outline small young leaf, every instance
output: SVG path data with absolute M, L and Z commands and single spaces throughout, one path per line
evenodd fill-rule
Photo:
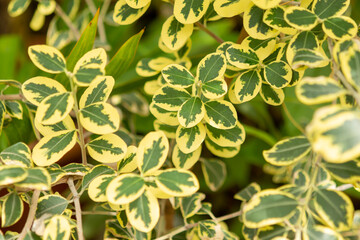
M 63 85 L 62 85 L 58 82 L 52 79 L 45 77 L 35 77 L 25 81 L 23 85 L 22 86 L 22 93 L 29 102 L 37 106 L 47 97 L 53 94 L 60 93 L 64 93 L 67 91 L 66 90 Z
M 176 141 L 179 148 L 182 152 L 187 154 L 192 152 L 199 148 L 204 140 L 206 135 L 206 131 L 204 126 L 201 122 L 193 127 L 189 128 L 184 128 L 186 127 L 179 126 L 176 132 Z
M 173 163 L 176 168 L 189 169 L 199 160 L 201 153 L 202 148 L 200 144 L 200 146 L 199 148 L 192 152 L 186 154 L 181 151 L 177 144 L 174 147 L 172 154 L 172 161 Z
M 181 198 L 180 203 L 180 207 L 182 214 L 185 219 L 190 217 L 194 215 L 200 210 L 202 206 L 201 201 L 205 199 L 205 194 L 201 193 L 195 193 L 190 196 Z
M 119 128 L 120 122 L 120 117 L 118 111 L 111 105 L 107 103 L 94 103 L 80 110 L 80 121 L 85 129 L 96 134 L 107 134 L 115 132 Z
M 137 20 L 146 12 L 149 7 L 151 2 L 149 0 L 149 3 L 143 7 L 141 8 L 136 9 L 129 6 L 126 2 L 126 0 L 118 0 L 114 8 L 113 17 L 114 22 L 115 22 L 121 25 L 128 25 L 135 22 Z
M 106 191 L 106 196 L 108 200 L 111 204 L 117 204 L 115 205 L 123 204 L 127 204 L 132 202 L 141 196 L 145 190 L 145 183 L 144 179 L 140 176 L 136 174 L 129 173 L 127 174 L 123 174 L 118 176 L 111 181 L 108 185 Z
M 158 175 L 156 177 L 155 181 L 158 187 L 164 192 L 172 196 L 181 197 L 192 195 L 194 193 L 199 189 L 199 183 L 195 175 L 191 172 L 187 170 L 181 169 L 168 169 L 163 171 Z
M 23 118 L 23 108 L 19 101 L 15 101 L 7 100 L 9 101 L 5 101 L 6 110 L 10 117 L 16 118 L 22 120 Z
M 4 201 L 2 207 L 2 211 L 1 218 L 2 222 L 1 226 L 3 227 L 7 227 L 12 225 L 16 223 L 21 217 L 23 213 L 24 208 L 22 199 L 20 198 L 16 192 L 13 192 L 8 195 L 7 196 Z
M 196 22 L 200 20 L 206 12 L 208 7 L 210 3 L 210 0 L 196 0 L 198 1 L 190 0 L 175 0 L 174 5 L 174 14 L 177 20 L 182 23 L 185 24 L 191 24 Z
M 257 183 L 253 182 L 237 193 L 235 194 L 234 198 L 245 202 L 249 201 L 255 194 L 261 191 L 261 189 L 259 185 Z
M 72 130 L 63 130 L 65 131 L 60 131 L 50 135 L 46 136 L 39 141 L 35 146 L 33 150 L 33 154 L 32 155 L 34 163 L 39 166 L 49 166 L 54 163 L 61 159 L 67 152 L 71 150 L 76 143 L 77 135 L 76 131 Z
M 146 190 L 141 196 L 134 201 L 127 205 L 126 206 L 126 214 L 130 223 L 133 227 L 142 232 L 150 232 L 154 228 L 158 221 L 160 217 L 160 209 L 157 198 L 149 191 Z
M 31 1 L 32 0 L 11 0 L 8 6 L 8 12 L 11 17 L 16 17 L 22 14 L 28 7 Z
M 275 144 L 271 149 L 263 151 L 263 155 L 266 161 L 276 166 L 286 166 L 291 164 L 301 159 L 308 154 L 311 149 L 310 144 L 307 138 L 303 136 L 297 136 L 299 137 L 294 137 L 283 140 Z
M 178 50 L 185 45 L 187 41 L 190 37 L 192 35 L 193 29 L 193 24 L 184 24 L 179 22 L 175 17 L 176 16 L 170 16 L 164 23 L 162 27 L 161 36 L 161 38 L 164 44 L 170 49 L 174 51 Z M 183 0 L 178 0 L 181 1 Z
M 137 158 L 136 160 L 137 148 L 134 146 L 129 146 L 127 149 L 127 150 L 126 154 L 124 158 L 118 162 L 117 167 L 118 172 L 123 173 L 131 172 L 135 170 L 137 167 Z
M 58 50 L 56 48 L 45 45 L 34 45 L 29 47 L 28 52 L 30 58 L 33 63 L 40 69 L 46 72 L 53 73 L 55 74 L 58 73 L 64 72 L 66 69 L 66 61 L 62 53 Z

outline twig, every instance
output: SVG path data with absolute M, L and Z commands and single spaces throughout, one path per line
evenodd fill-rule
M 78 39 L 80 38 L 80 34 L 79 32 L 73 24 L 70 18 L 69 18 L 58 4 L 56 4 L 55 11 L 55 12 L 65 23 L 73 33 L 76 39 Z
M 34 219 L 37 207 L 38 201 L 40 194 L 40 190 L 34 190 L 31 201 L 31 203 L 27 219 L 25 225 L 22 230 L 18 237 L 18 240 L 23 240 L 30 229 Z
M 74 184 L 73 178 L 71 177 L 70 176 L 67 182 L 71 192 L 72 192 L 73 196 L 74 203 L 75 207 L 76 218 L 77 224 L 76 223 L 77 228 L 78 238 L 80 240 L 84 240 L 83 230 L 82 225 L 82 216 L 81 207 L 79 199 L 79 196 Z
M 21 94 L 9 94 L 7 95 L 0 95 L 0 100 L 20 100 L 24 99 L 24 96 Z
M 109 50 L 110 46 L 107 43 L 107 39 L 104 24 L 104 19 L 106 16 L 107 11 L 111 2 L 111 0 L 104 0 L 104 2 L 101 9 L 98 21 L 98 29 L 100 41 L 106 45 L 105 48 L 108 48 L 105 50 Z
M 117 214 L 116 212 L 100 211 L 82 211 L 81 214 L 84 215 L 103 215 L 112 216 L 116 216 Z
M 293 125 L 301 132 L 305 135 L 305 131 L 297 122 L 292 116 L 289 111 L 288 108 L 287 108 L 285 103 L 283 103 L 282 106 L 285 113 Z
M 243 124 L 246 134 L 249 135 L 253 136 L 260 139 L 271 146 L 272 146 L 277 142 L 275 138 L 269 134 L 268 133 L 261 130 L 245 124 Z
M 171 232 L 161 237 L 154 239 L 157 240 L 164 240 L 169 239 L 174 236 L 180 233 L 195 227 L 200 223 L 192 223 L 190 224 L 186 224 L 185 226 L 178 228 Z M 242 215 L 242 210 L 240 210 L 238 211 L 218 218 L 212 219 L 218 222 L 226 221 L 227 220 L 238 217 L 238 216 Z
M 199 27 L 201 30 L 205 32 L 213 38 L 219 43 L 220 43 L 220 44 L 224 42 L 224 40 L 219 37 L 214 33 L 211 31 L 201 23 L 200 22 L 196 22 L 195 25 Z

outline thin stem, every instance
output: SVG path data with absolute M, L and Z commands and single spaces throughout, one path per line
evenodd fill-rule
M 29 118 L 31 122 L 32 127 L 35 134 L 37 140 L 39 141 L 41 138 L 40 132 L 38 130 L 35 126 L 34 118 L 35 119 L 33 112 L 28 108 Z
M 192 223 L 190 224 L 186 224 L 186 225 L 176 229 L 173 231 L 161 237 L 154 239 L 157 240 L 164 240 L 169 239 L 174 236 L 180 233 L 195 227 L 200 223 Z M 214 218 L 213 220 L 217 222 L 221 222 L 224 221 L 241 216 L 242 214 L 242 210 L 239 210 L 239 211 L 229 214 L 223 216 L 218 218 Z
M 80 121 L 80 115 L 78 103 L 77 98 L 76 92 L 77 94 L 77 87 L 74 83 L 72 79 L 71 73 L 67 73 L 67 74 L 69 78 L 72 92 L 74 100 L 74 111 L 76 116 L 78 128 L 79 136 L 79 143 L 81 151 L 82 159 L 82 164 L 87 165 L 87 159 L 85 146 L 84 131 Z
M 81 214 L 84 215 L 104 215 L 111 216 L 115 216 L 118 214 L 115 212 L 99 211 L 82 211 Z
M 345 87 L 356 101 L 359 106 L 360 104 L 360 96 L 359 94 L 345 78 L 343 74 L 339 71 L 338 72 L 337 70 L 336 75 L 340 80 Z
M 292 116 L 287 107 L 285 103 L 283 103 L 282 106 L 284 111 L 288 118 L 295 127 L 301 132 L 305 135 L 305 131 L 297 122 Z
M 74 182 L 72 177 L 70 177 L 67 182 L 71 192 L 72 192 L 74 201 L 75 208 L 75 212 L 77 224 L 76 223 L 77 228 L 78 238 L 80 240 L 84 240 L 83 230 L 82 225 L 82 218 L 81 207 L 78 193 L 75 187 Z
M 199 27 L 201 30 L 205 32 L 213 38 L 219 43 L 220 43 L 220 44 L 224 42 L 224 40 L 219 37 L 214 33 L 211 31 L 205 26 L 201 23 L 200 22 L 196 22 L 195 25 Z
M 93 16 L 95 15 L 97 10 L 96 11 L 96 7 L 92 0 L 85 0 L 85 1 L 87 4 L 89 8 L 89 9 Z
M 0 95 L 0 100 L 23 100 L 24 98 L 25 97 L 21 94 L 9 94 L 7 95 Z
M 55 11 L 56 14 L 62 19 L 72 32 L 74 35 L 76 39 L 78 39 L 80 38 L 80 34 L 79 32 L 74 25 L 71 20 L 62 9 L 58 4 L 56 4 Z
M 248 125 L 244 124 L 243 124 L 245 131 L 247 135 L 250 135 L 262 140 L 263 141 L 271 146 L 272 146 L 277 142 L 275 138 L 266 132 Z
M 98 25 L 99 35 L 100 41 L 105 44 L 106 44 L 106 48 L 110 48 L 109 44 L 108 46 L 107 43 L 107 39 L 104 24 L 104 19 L 108 10 L 109 6 L 111 2 L 111 0 L 104 0 L 104 2 L 101 9 L 98 21 Z
M 37 207 L 38 201 L 40 194 L 40 190 L 34 190 L 31 201 L 31 203 L 29 211 L 25 225 L 22 230 L 19 236 L 18 235 L 18 240 L 23 240 L 28 232 L 29 232 L 34 219 Z

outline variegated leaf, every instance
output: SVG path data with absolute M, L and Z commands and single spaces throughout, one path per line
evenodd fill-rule
M 106 102 L 109 97 L 115 82 L 112 76 L 104 76 L 104 77 L 100 77 L 92 82 L 82 95 L 79 102 L 79 108 L 83 108 L 94 103 L 102 102 Z
M 346 91 L 338 82 L 331 78 L 326 77 L 322 77 L 312 78 L 308 77 L 303 79 L 295 88 L 297 97 L 302 103 L 311 105 L 312 104 L 319 104 L 334 101 L 339 97 L 346 94 Z
M 149 109 L 152 114 L 153 115 L 161 122 L 170 126 L 178 126 L 179 124 L 177 116 L 177 111 L 169 111 L 162 108 L 158 106 L 153 102 L 150 105 Z
M 227 93 L 227 83 L 222 79 L 215 79 L 201 84 L 201 91 L 204 96 L 209 99 L 215 99 L 219 98 L 223 96 Z
M 62 168 L 66 173 L 66 175 L 71 176 L 71 175 L 75 176 L 79 176 L 83 177 L 84 176 L 89 172 L 90 169 L 91 168 L 86 165 L 79 163 L 71 163 L 62 167 Z
M 209 138 L 215 143 L 220 146 L 227 147 L 235 147 L 240 145 L 244 142 L 245 138 L 245 131 L 243 126 L 237 121 L 236 125 L 233 128 L 224 130 L 225 129 L 221 129 L 215 128 L 208 124 L 206 124 L 206 129 L 208 139 Z
M 159 73 L 159 71 L 151 68 L 149 64 L 152 59 L 150 58 L 142 58 L 137 64 L 135 69 L 137 74 L 143 77 L 149 77 L 154 76 Z
M 223 100 L 213 100 L 205 103 L 205 114 L 204 118 L 207 123 L 216 128 L 223 129 L 229 129 L 235 127 L 237 120 L 237 116 L 236 111 L 234 107 L 230 102 Z
M 313 32 L 307 31 L 301 31 L 301 32 L 294 36 L 290 41 L 286 50 L 286 58 L 289 65 L 292 65 L 293 60 L 296 52 L 297 51 L 301 49 L 317 50 L 319 46 L 319 44 L 318 40 L 316 36 Z
M 74 68 L 73 73 L 73 79 L 77 85 L 82 86 L 87 86 L 99 76 L 103 76 L 105 73 L 105 67 L 107 60 L 107 55 L 104 49 L 102 48 L 98 48 L 92 50 L 88 52 L 78 60 Z
M 272 190 L 268 189 L 270 190 L 265 190 L 258 193 L 244 206 L 244 210 L 243 215 L 244 223 L 247 227 L 254 228 L 259 228 L 274 224 L 283 222 L 285 220 L 289 219 L 294 213 L 296 209 L 299 204 L 297 200 L 290 194 L 276 190 Z
M 348 9 L 350 2 L 350 0 L 315 0 L 313 3 L 312 7 L 312 11 L 316 14 L 318 18 L 322 19 L 326 19 L 330 17 L 343 15 L 342 14 Z
M 228 18 L 231 17 L 238 15 L 244 12 L 249 6 L 252 1 L 250 0 L 217 0 L 215 1 L 214 2 L 214 9 L 218 15 Z
M 176 141 L 179 148 L 182 152 L 187 154 L 192 152 L 199 148 L 204 140 L 206 135 L 206 130 L 203 124 L 201 123 L 200 123 L 190 128 L 184 128 L 186 127 L 179 126 L 176 132 Z
M 66 69 L 66 61 L 62 53 L 58 50 L 56 48 L 45 45 L 33 45 L 28 48 L 28 53 L 31 60 L 38 68 L 46 72 L 53 73 L 55 74 L 58 73 L 64 72 Z
M 123 174 L 118 176 L 111 181 L 108 185 L 106 191 L 106 196 L 108 200 L 111 204 L 127 204 L 134 201 L 142 195 L 145 190 L 145 182 L 143 178 L 136 174 L 129 173 Z
M 171 126 L 167 124 L 160 122 L 162 121 L 156 120 L 154 122 L 154 129 L 157 131 L 163 131 L 167 138 L 170 139 L 174 139 L 176 138 L 176 134 L 177 126 Z
M 32 155 L 34 163 L 39 166 L 49 166 L 54 163 L 61 159 L 66 153 L 72 149 L 76 142 L 77 136 L 76 131 L 72 130 L 63 130 L 50 135 L 48 135 L 41 139 L 34 147 Z
M 8 147 L 1 152 L 0 155 L 2 162 L 6 164 L 7 165 L 18 165 L 24 167 L 30 167 L 32 166 L 32 162 L 31 153 L 29 147 L 25 144 L 21 142 L 15 144 Z
M 266 103 L 270 105 L 277 106 L 281 105 L 283 102 L 285 97 L 284 93 L 282 89 L 276 89 L 267 84 L 262 84 L 260 92 L 260 94 L 263 99 Z
M 267 9 L 275 7 L 282 1 L 280 0 L 252 0 L 254 4 L 263 9 Z
M 266 161 L 276 166 L 286 166 L 291 164 L 301 159 L 308 154 L 311 149 L 310 143 L 306 137 L 302 136 L 297 136 L 299 137 L 294 137 L 283 140 L 275 144 L 271 149 L 263 151 L 263 155 Z
M 192 195 L 194 193 L 199 189 L 199 183 L 195 175 L 191 172 L 187 170 L 183 169 L 168 169 L 163 171 L 157 175 L 155 180 L 158 187 L 164 192 L 172 196 L 180 197 Z
M 250 48 L 243 48 L 242 45 L 236 44 L 234 44 L 226 49 L 226 56 L 229 63 L 238 68 L 243 69 L 248 69 L 256 67 L 259 63 L 259 59 L 256 53 Z
M 255 97 L 257 96 L 257 95 L 260 91 L 262 84 L 262 79 L 259 72 L 256 70 L 250 70 L 248 71 L 243 73 L 235 80 L 234 87 L 233 91 L 236 102 L 233 103 L 240 103 L 249 101 Z
M 62 85 L 58 82 L 52 79 L 45 77 L 36 77 L 26 80 L 22 86 L 22 93 L 29 102 L 37 106 L 47 97 L 53 94 L 60 93 L 64 93 L 67 91 L 63 85 Z
M 148 4 L 141 8 L 136 9 L 129 6 L 126 2 L 126 0 L 118 0 L 114 8 L 113 17 L 114 22 L 121 25 L 128 25 L 136 21 L 137 20 L 146 12 L 150 5 L 150 1 Z
M 164 44 L 170 49 L 174 51 L 178 50 L 185 45 L 187 41 L 190 37 L 193 31 L 193 24 L 184 24 L 178 21 L 175 17 L 176 16 L 170 16 L 164 23 L 162 27 L 161 36 L 161 38 Z M 184 1 L 182 0 L 176 0 L 179 1 Z
M 74 98 L 70 92 L 63 93 L 59 93 L 53 94 L 49 96 L 42 100 L 37 109 L 35 119 L 40 123 L 44 125 L 52 125 L 60 122 L 65 119 L 65 117 L 69 114 L 72 109 L 74 105 Z
M 255 182 L 253 182 L 237 193 L 235 194 L 234 198 L 245 202 L 249 201 L 255 194 L 261 191 L 261 189 L 259 185 Z
M 27 177 L 27 171 L 22 167 L 11 165 L 1 165 L 0 168 L 0 186 L 12 184 L 22 181 Z
M 115 178 L 115 175 L 113 174 L 103 174 L 95 178 L 91 181 L 89 185 L 88 194 L 91 200 L 92 200 L 95 202 L 106 202 L 107 200 L 106 193 L 106 189 L 110 182 L 111 180 Z
M 238 154 L 240 150 L 240 145 L 233 147 L 223 147 L 218 145 L 210 139 L 208 138 L 205 139 L 205 144 L 209 151 L 213 154 L 219 157 L 226 158 L 231 158 Z
M 125 157 L 118 162 L 117 167 L 118 172 L 123 173 L 125 173 L 134 171 L 137 167 L 137 158 L 136 160 L 137 148 L 134 146 L 129 146 L 127 149 L 125 156 Z
M 327 171 L 329 171 L 332 177 L 337 180 L 343 183 L 348 183 L 352 184 L 356 182 L 360 181 L 360 162 L 357 160 L 350 160 L 350 161 L 343 163 L 334 163 L 324 162 L 323 165 Z
M 194 215 L 200 210 L 202 206 L 201 202 L 204 198 L 205 200 L 205 195 L 202 193 L 195 193 L 190 196 L 182 198 L 181 197 L 180 203 L 180 207 L 182 214 L 185 219 L 190 217 Z
M 175 0 L 174 5 L 174 15 L 176 19 L 180 22 L 184 24 L 191 24 L 196 22 L 200 20 L 206 12 L 208 7 L 210 3 L 210 0 Z
M 265 59 L 275 50 L 276 44 L 276 40 L 275 38 L 271 38 L 263 40 L 256 39 L 249 36 L 250 37 L 246 37 L 242 42 L 240 46 L 244 49 L 250 49 L 254 51 L 259 59 L 259 60 L 263 61 Z
M 160 132 L 150 132 L 143 138 L 139 144 L 137 153 L 136 157 L 138 165 L 138 167 L 143 175 L 148 175 L 158 170 L 162 166 L 166 159 L 168 154 L 169 148 L 169 144 L 168 140 L 163 132 L 159 131 Z
M 307 227 L 304 232 L 303 237 L 304 240 L 327 240 L 329 239 L 340 240 L 344 238 L 339 233 L 332 229 L 324 226 L 322 225 L 311 225 Z
M 295 35 L 297 31 L 286 22 L 285 17 L 285 8 L 281 6 L 276 6 L 276 7 L 268 9 L 265 12 L 263 20 L 266 24 L 275 29 L 285 34 Z
M 50 135 L 59 131 L 68 130 L 76 130 L 74 122 L 70 116 L 71 115 L 67 115 L 63 120 L 55 124 L 49 125 L 44 125 L 40 123 L 35 118 L 35 121 L 34 121 L 36 129 L 44 136 Z
M 28 174 L 26 178 L 22 181 L 15 184 L 16 187 L 27 189 L 35 189 L 39 190 L 44 191 L 50 190 L 51 186 L 51 178 L 48 172 L 43 168 L 31 168 L 27 169 Z
M 174 147 L 172 154 L 172 161 L 174 165 L 176 168 L 189 169 L 199 160 L 201 153 L 202 148 L 201 145 L 195 151 L 188 153 L 183 153 L 180 149 L 177 144 Z
M 8 12 L 11 17 L 16 17 L 22 14 L 28 7 L 31 1 L 32 0 L 11 0 L 8 6 L 7 10 Z
M 118 136 L 114 134 L 107 134 L 99 137 L 91 141 L 87 144 L 87 149 L 90 156 L 97 161 L 104 163 L 111 163 L 120 161 L 125 155 L 127 150 L 127 146 L 125 142 Z
M 134 91 L 135 92 L 124 93 L 126 94 L 121 94 L 121 105 L 125 108 L 132 113 L 145 117 L 149 115 L 149 109 L 147 100 L 138 92 Z
M 330 227 L 337 231 L 345 231 L 351 229 L 352 219 L 354 208 L 352 202 L 346 194 L 342 192 L 328 189 L 320 189 L 316 191 L 315 202 L 315 210 L 319 215 L 326 223 Z
M 154 228 L 158 221 L 160 217 L 160 209 L 157 198 L 149 191 L 146 190 L 140 197 L 126 206 L 126 214 L 131 225 L 138 230 L 142 232 L 150 232 Z
M 120 117 L 118 111 L 111 105 L 107 103 L 94 103 L 80 110 L 80 121 L 85 129 L 96 134 L 106 134 L 115 132 L 119 128 L 120 122 Z
M 295 56 L 294 56 L 292 64 L 292 68 L 296 69 L 305 66 L 312 68 L 319 67 L 327 63 L 328 61 L 322 54 L 316 51 L 308 49 L 300 49 L 295 52 Z
M 44 234 L 44 239 L 53 240 L 66 240 L 70 238 L 71 230 L 71 226 L 69 221 L 68 218 L 62 215 L 54 215 L 50 220 L 45 229 Z
M 20 102 L 16 101 L 8 100 L 9 101 L 5 101 L 6 112 L 8 113 L 10 117 L 16 118 L 21 120 L 22 118 L 23 120 L 23 108 Z
M 336 63 L 339 64 L 340 62 L 339 57 L 341 53 L 346 52 L 351 49 L 356 49 L 357 46 L 356 41 L 355 42 L 352 38 L 351 40 L 341 40 L 336 42 L 333 47 L 333 57 Z
M 293 6 L 288 8 L 285 11 L 285 19 L 288 24 L 296 29 L 304 31 L 310 30 L 316 26 L 317 24 L 317 17 L 314 13 L 309 10 L 305 8 Z
M 137 9 L 142 8 L 151 3 L 149 2 L 152 0 L 126 0 L 126 3 L 132 8 Z
M 172 64 L 167 66 L 161 71 L 162 75 L 167 82 L 171 85 L 175 87 L 187 88 L 194 84 L 195 80 L 194 76 L 183 66 L 176 64 Z
M 49 216 L 59 214 L 59 215 L 63 213 L 67 207 L 69 202 L 68 201 L 68 200 L 61 196 L 56 194 L 51 194 L 40 197 L 38 201 L 38 205 L 36 211 L 36 218 L 40 218 L 43 216 Z
M 225 56 L 221 53 L 213 53 L 206 55 L 199 63 L 197 69 L 197 77 L 202 83 L 206 83 L 210 81 L 215 79 L 222 78 L 225 72 L 226 68 L 226 60 Z
M 151 181 L 147 181 L 146 184 L 146 186 L 147 190 L 151 192 L 156 198 L 163 199 L 170 199 L 172 196 L 166 193 L 160 188 L 158 186 L 155 181 L 155 179 L 151 179 Z M 161 171 L 160 169 L 159 171 L 155 172 L 153 176 L 158 174 L 162 172 Z
M 286 63 L 282 61 L 275 61 L 265 66 L 264 71 L 264 76 L 266 81 L 274 88 L 283 88 L 287 86 L 290 82 L 292 78 L 292 70 L 290 66 Z
M 183 103 L 188 100 L 191 96 L 187 91 L 181 88 L 176 88 L 169 85 L 165 85 L 155 93 L 152 100 L 157 106 L 164 109 L 168 111 L 178 111 Z
M 91 181 L 98 177 L 102 175 L 109 174 L 115 174 L 115 170 L 108 166 L 106 165 L 100 164 L 93 167 L 88 173 L 87 172 L 83 178 L 82 184 L 81 191 L 85 191 L 88 187 Z
M 178 112 L 178 118 L 180 125 L 186 128 L 190 128 L 193 127 L 199 123 L 203 118 L 205 114 L 205 110 L 204 105 L 200 98 L 198 97 L 192 97 L 182 104 Z
M 24 207 L 23 202 L 19 195 L 15 192 L 11 192 L 13 193 L 8 194 L 3 202 L 1 210 L 1 218 L 2 222 L 1 227 L 7 227 L 12 225 L 19 221 L 23 213 Z
M 343 72 L 345 76 L 347 81 L 356 87 L 360 86 L 360 51 L 358 50 L 350 49 L 349 51 L 341 53 L 339 58 L 340 60 L 342 71 Z
M 358 30 L 358 28 L 356 22 L 352 19 L 348 17 L 342 16 L 338 16 L 340 17 L 333 17 L 325 19 L 322 26 L 325 33 L 327 35 L 331 38 L 334 39 L 338 40 L 349 39 L 353 38 L 356 34 Z
M 156 57 L 158 58 L 151 59 L 148 63 L 148 64 L 150 68 L 155 70 L 155 71 L 159 72 L 164 68 L 169 65 L 174 63 L 174 60 L 170 58 L 164 57 Z
M 248 11 L 245 12 L 244 17 L 244 29 L 245 27 L 247 33 L 252 37 L 258 39 L 265 39 L 272 38 L 278 35 L 280 31 L 273 29 L 264 23 L 263 19 L 265 11 L 255 5 L 251 5 Z
M 201 161 L 202 170 L 204 175 L 204 178 L 207 186 L 213 191 L 217 191 L 223 184 L 226 178 L 227 172 L 225 163 L 220 160 L 212 159 L 205 159 Z
M 45 20 L 45 15 L 43 14 L 39 11 L 39 8 L 36 8 L 36 9 L 31 20 L 29 25 L 32 30 L 34 31 L 38 31 L 44 26 Z M 55 66 L 51 66 L 54 67 L 57 69 L 59 68 L 55 62 Z M 50 57 L 51 56 L 47 57 L 50 58 Z M 47 45 L 42 45 L 45 46 Z M 40 68 L 39 65 L 38 67 Z

